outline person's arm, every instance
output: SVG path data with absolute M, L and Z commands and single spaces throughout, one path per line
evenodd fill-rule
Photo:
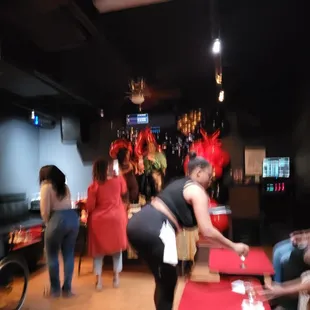
M 50 217 L 51 203 L 51 192 L 52 188 L 51 184 L 44 184 L 41 186 L 40 193 L 40 210 L 41 216 L 45 224 L 49 221 Z
M 301 282 L 297 283 L 288 285 L 283 284 L 282 289 L 282 296 L 285 295 L 294 295 L 298 294 L 302 292 L 309 292 L 310 290 L 310 282 Z M 297 280 L 296 282 L 298 282 Z
M 209 200 L 207 195 L 203 188 L 197 185 L 193 184 L 194 185 L 189 185 L 184 189 L 183 194 L 186 201 L 193 206 L 194 212 L 198 223 L 198 227 L 203 237 L 208 238 L 218 243 L 222 246 L 230 249 L 235 250 L 235 246 L 236 244 L 231 241 L 223 236 L 217 229 L 213 227 L 208 210 L 209 205 Z
M 310 267 L 310 248 L 307 248 L 305 252 L 304 253 L 304 260 L 305 264 L 309 265 Z
M 282 296 L 295 295 L 296 295 L 302 292 L 310 292 L 310 283 L 309 281 L 303 282 L 302 283 L 299 278 L 288 282 L 285 282 L 281 285 L 275 284 L 277 285 L 266 285 L 266 289 L 260 294 L 264 296 L 268 299 L 272 299 L 277 298 Z
M 88 191 L 86 207 L 87 212 L 90 213 L 95 209 L 96 205 L 96 201 L 98 186 L 97 182 L 94 182 L 89 186 Z

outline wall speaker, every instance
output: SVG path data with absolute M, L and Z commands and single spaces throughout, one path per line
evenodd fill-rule
M 71 144 L 76 143 L 79 139 L 80 141 L 80 120 L 77 118 L 66 117 L 62 117 L 61 120 L 61 138 L 63 143 Z

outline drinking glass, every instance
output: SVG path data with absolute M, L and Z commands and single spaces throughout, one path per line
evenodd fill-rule
M 256 293 L 254 288 L 251 282 L 244 282 L 245 292 L 247 295 L 249 302 L 252 303 L 256 300 Z
M 264 310 L 265 308 L 262 302 L 261 301 L 257 301 L 251 302 L 247 299 L 244 299 L 242 303 L 242 310 Z
M 243 300 L 242 305 L 242 309 L 245 310 L 264 310 L 263 302 L 256 300 L 256 292 L 254 287 L 251 282 L 244 282 L 245 292 L 248 298 Z
M 244 255 L 241 255 L 240 257 L 241 263 L 240 267 L 243 269 L 247 268 L 246 267 L 245 263 L 245 259 L 246 259 Z

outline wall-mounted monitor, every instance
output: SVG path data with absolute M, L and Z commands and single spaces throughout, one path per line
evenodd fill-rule
M 129 126 L 146 125 L 150 124 L 149 123 L 149 117 L 148 113 L 147 113 L 139 114 L 133 114 L 127 115 L 126 120 L 126 125 Z
M 263 161 L 263 178 L 289 178 L 290 176 L 290 158 L 288 157 L 268 157 L 270 158 L 265 158 Z

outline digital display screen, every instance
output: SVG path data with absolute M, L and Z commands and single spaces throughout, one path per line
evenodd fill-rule
M 279 157 L 275 158 L 265 158 L 263 162 L 263 178 L 289 178 L 290 176 L 290 161 L 289 157 Z
M 127 115 L 126 120 L 126 125 L 128 126 L 143 125 L 147 125 L 149 122 L 149 117 L 148 113 L 143 113 L 145 114 L 133 114 Z
M 161 130 L 160 131 L 160 127 L 151 127 L 151 132 L 154 134 L 160 134 Z

